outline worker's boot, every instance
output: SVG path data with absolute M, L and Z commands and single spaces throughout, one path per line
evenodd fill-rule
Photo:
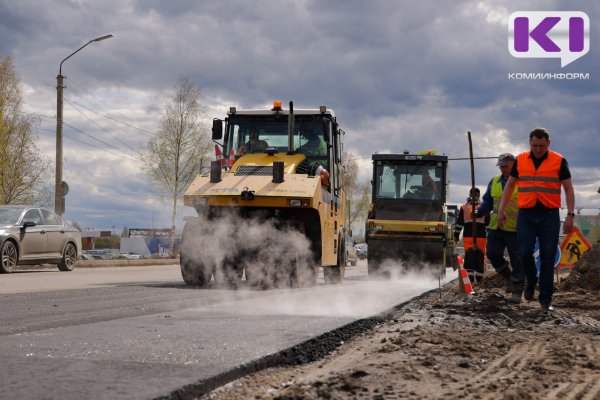
M 507 261 L 504 261 L 498 268 L 494 267 L 497 273 L 503 277 L 504 283 L 504 289 L 506 293 L 511 293 L 511 270 L 509 265 Z
M 524 288 L 524 281 L 517 282 L 511 281 L 511 297 L 507 300 L 513 303 L 517 304 L 521 302 Z
M 473 284 L 475 283 L 475 275 L 476 271 L 469 269 L 467 269 L 467 272 L 470 283 Z
M 525 288 L 524 292 L 524 296 L 525 300 L 530 301 L 534 299 L 535 290 L 537 282 L 537 279 L 531 280 L 528 279 Z
M 477 265 L 474 273 L 475 279 L 476 282 L 479 283 L 483 282 L 485 276 L 485 272 L 484 265 Z

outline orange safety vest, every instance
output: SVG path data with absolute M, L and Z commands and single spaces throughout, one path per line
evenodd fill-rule
M 472 216 L 473 210 L 471 202 L 469 202 L 462 205 L 464 215 L 463 213 L 464 226 L 468 223 L 472 223 Z M 480 218 L 476 218 L 476 222 L 481 223 L 485 223 L 485 217 L 483 216 L 478 217 Z M 476 203 L 476 205 L 475 209 L 477 209 L 480 207 L 480 203 Z
M 521 153 L 517 156 L 518 184 L 519 189 L 518 194 L 518 204 L 519 208 L 531 208 L 535 206 L 538 200 L 548 208 L 561 208 L 561 182 L 559 174 L 563 156 L 556 152 L 549 150 L 547 156 L 536 169 L 529 151 Z

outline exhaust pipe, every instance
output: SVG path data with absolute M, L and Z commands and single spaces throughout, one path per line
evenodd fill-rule
M 219 161 L 211 161 L 210 170 L 210 182 L 213 183 L 217 183 L 221 181 L 222 180 L 221 175 L 221 162 Z
M 293 154 L 294 150 L 293 145 L 293 139 L 295 124 L 293 108 L 293 103 L 291 100 L 289 103 L 288 131 L 288 150 L 287 154 L 289 155 Z
M 282 161 L 274 161 L 273 164 L 273 177 L 272 182 L 275 183 L 280 183 L 284 182 L 284 162 Z

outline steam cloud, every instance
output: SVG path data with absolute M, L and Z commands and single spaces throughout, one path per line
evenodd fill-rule
M 305 286 L 310 281 L 316 281 L 316 271 L 308 237 L 290 225 L 276 226 L 274 220 L 258 218 L 242 218 L 232 213 L 211 219 L 201 216 L 186 223 L 193 224 L 193 228 L 185 231 L 181 251 L 189 257 L 200 262 L 206 270 L 213 273 L 213 281 L 219 286 L 237 287 L 245 275 L 247 285 L 264 288 L 296 285 Z

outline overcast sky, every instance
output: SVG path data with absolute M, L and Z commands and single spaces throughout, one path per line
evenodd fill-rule
M 93 38 L 112 33 L 115 38 L 91 44 L 64 63 L 61 72 L 66 76 L 63 179 L 70 185 L 64 218 L 77 221 L 83 228 L 169 228 L 171 208 L 151 191 L 135 155 L 158 130 L 161 110 L 180 76 L 187 75 L 202 89 L 208 119 L 224 117 L 229 106 L 263 108 L 274 100 L 293 101 L 296 108 L 316 108 L 322 104 L 334 109 L 345 134 L 345 150 L 354 154 L 362 167 L 361 179 L 369 179 L 372 153 L 433 150 L 453 158 L 468 157 L 467 131 L 472 131 L 475 156 L 483 157 L 528 150 L 528 132 L 535 126 L 547 127 L 551 135 L 551 148 L 565 155 L 571 167 L 578 206 L 596 207 L 581 213 L 597 214 L 600 209 L 599 125 L 600 3 L 592 1 L 311 1 L 229 1 L 138 1 L 0 0 L 0 57 L 11 56 L 22 84 L 25 111 L 40 115 L 39 144 L 54 164 L 56 119 L 56 78 L 61 60 Z M 590 19 L 590 51 L 562 69 L 560 59 L 513 58 L 508 50 L 508 18 L 514 11 L 583 11 Z M 464 202 L 470 183 L 469 161 L 451 161 L 450 203 Z M 589 73 L 586 80 L 509 79 L 509 73 Z M 479 160 L 475 164 L 477 185 L 483 188 L 498 171 L 493 160 Z M 193 215 L 193 210 L 181 207 L 179 215 Z

